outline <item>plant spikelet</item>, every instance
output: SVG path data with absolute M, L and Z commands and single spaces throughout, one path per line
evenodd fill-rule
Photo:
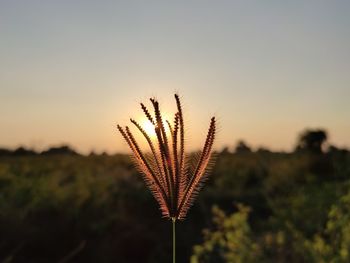
M 193 158 L 191 162 L 188 161 L 185 152 L 185 139 L 183 111 L 179 95 L 175 94 L 177 109 L 172 123 L 168 120 L 166 121 L 169 128 L 169 134 L 167 134 L 165 128 L 159 104 L 155 98 L 151 98 L 150 100 L 154 109 L 154 119 L 143 103 L 141 103 L 141 107 L 146 117 L 153 125 L 156 136 L 156 140 L 152 141 L 151 136 L 149 136 L 139 123 L 132 119 L 130 120 L 144 137 L 150 149 L 150 154 L 143 153 L 129 127 L 127 125 L 124 129 L 118 125 L 117 128 L 132 151 L 134 161 L 138 170 L 142 173 L 143 178 L 155 198 L 159 204 L 163 216 L 175 220 L 180 220 L 185 218 L 189 209 L 193 203 L 204 182 L 208 177 L 210 169 L 213 165 L 212 150 L 215 139 L 216 131 L 216 118 L 212 117 L 210 123 L 206 139 L 202 150 L 198 156 Z

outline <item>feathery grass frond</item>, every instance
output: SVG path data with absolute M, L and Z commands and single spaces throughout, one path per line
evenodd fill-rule
M 141 133 L 145 139 L 150 149 L 150 154 L 144 154 L 135 139 L 128 126 L 124 129 L 118 125 L 118 129 L 131 149 L 133 154 L 134 160 L 138 169 L 143 175 L 144 180 L 159 204 L 164 217 L 170 218 L 174 221 L 178 219 L 184 219 L 189 209 L 193 203 L 204 182 L 208 177 L 209 171 L 213 164 L 212 149 L 216 133 L 216 118 L 212 117 L 205 142 L 202 150 L 198 157 L 189 162 L 185 154 L 185 137 L 183 111 L 179 95 L 175 94 L 177 109 L 172 125 L 169 120 L 166 120 L 170 134 L 167 134 L 163 121 L 163 119 L 158 101 L 154 98 L 150 98 L 154 111 L 154 118 L 150 113 L 145 105 L 141 102 L 141 107 L 148 120 L 153 124 L 156 135 L 155 143 L 138 122 L 132 119 L 129 119 Z
M 155 125 L 155 123 L 146 106 L 142 103 L 140 103 L 142 109 L 149 121 L 154 125 Z

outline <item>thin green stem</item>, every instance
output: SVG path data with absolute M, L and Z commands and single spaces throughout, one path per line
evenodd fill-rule
M 172 223 L 173 239 L 173 263 L 176 263 L 176 230 L 175 228 L 176 218 L 174 217 L 170 219 L 172 219 Z

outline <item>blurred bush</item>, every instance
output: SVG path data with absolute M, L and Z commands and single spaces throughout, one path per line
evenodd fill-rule
M 350 155 L 347 150 L 330 147 L 328 152 L 304 149 L 291 153 L 277 153 L 266 150 L 241 150 L 232 154 L 228 149 L 219 154 L 211 176 L 185 221 L 179 223 L 177 228 L 178 252 L 178 262 L 189 262 L 192 254 L 192 262 L 261 262 L 349 262 L 349 232 L 350 210 L 349 205 Z M 31 154 L 22 150 L 25 154 L 4 153 L 0 158 L 0 261 L 17 263 L 66 262 L 168 262 L 171 258 L 171 223 L 162 219 L 156 203 L 126 155 L 97 155 L 83 156 L 76 154 Z M 221 209 L 215 208 L 213 219 L 211 210 L 215 204 Z M 203 237 L 201 229 L 208 229 Z M 235 203 L 245 204 L 235 207 Z
M 191 263 L 221 262 L 234 263 L 241 263 L 258 262 L 259 256 L 259 248 L 257 243 L 253 239 L 252 232 L 247 220 L 250 209 L 238 203 L 238 211 L 228 216 L 216 206 L 213 207 L 213 217 L 214 229 L 210 230 L 206 229 L 203 231 L 204 237 L 204 242 L 200 245 L 196 245 L 194 248 L 194 254 L 191 258 Z

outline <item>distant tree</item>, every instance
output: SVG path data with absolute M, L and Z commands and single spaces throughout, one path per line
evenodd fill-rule
M 42 152 L 41 154 L 44 155 L 80 155 L 77 152 L 68 146 L 66 145 L 62 145 L 64 146 L 56 147 L 52 147 L 47 150 Z
M 327 140 L 327 133 L 326 131 L 321 129 L 311 130 L 308 129 L 303 132 L 299 135 L 299 138 L 296 149 L 298 151 L 304 151 L 317 153 L 321 153 L 322 151 L 323 146 Z
M 239 140 L 237 143 L 237 144 L 235 148 L 235 153 L 249 153 L 251 152 L 251 148 L 242 140 Z
M 228 147 L 226 146 L 221 150 L 220 154 L 225 155 L 226 154 L 230 154 L 230 151 Z
M 12 155 L 13 151 L 5 148 L 0 148 L 0 156 L 7 156 Z
M 263 147 L 259 147 L 256 152 L 259 153 L 263 153 L 261 154 L 267 153 L 265 154 L 270 153 L 272 152 L 267 148 Z
M 329 152 L 327 153 L 334 154 L 347 154 L 349 152 L 348 149 L 344 148 L 339 148 L 333 145 L 330 145 L 327 150 Z
M 26 156 L 34 155 L 38 154 L 34 151 L 30 149 L 27 149 L 23 147 L 21 147 L 17 148 L 17 149 L 13 151 L 12 155 L 15 156 Z
M 89 156 L 97 156 L 96 152 L 93 150 L 89 153 L 88 157 Z

